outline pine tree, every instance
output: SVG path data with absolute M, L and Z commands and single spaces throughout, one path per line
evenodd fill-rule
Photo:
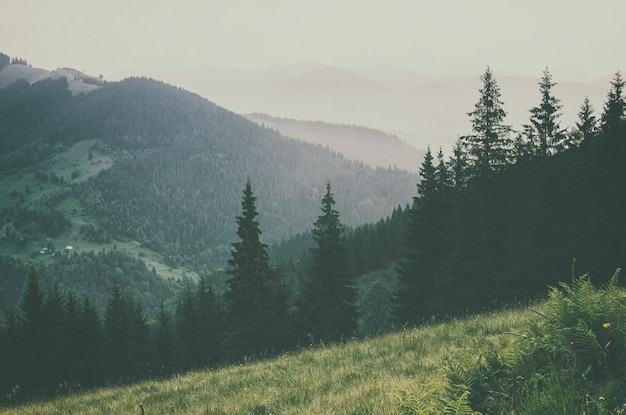
M 311 256 L 306 279 L 300 299 L 300 310 L 303 329 L 309 338 L 314 341 L 338 341 L 346 338 L 354 334 L 357 328 L 356 294 L 353 275 L 350 270 L 344 238 L 344 228 L 340 220 L 338 211 L 334 209 L 335 201 L 329 181 L 326 186 L 326 193 L 322 200 L 322 213 L 314 223 L 312 233 L 316 245 L 310 249 Z
M 579 141 L 588 142 L 594 139 L 598 133 L 597 128 L 597 120 L 594 114 L 594 110 L 588 97 L 586 96 L 578 114 L 579 121 L 576 122 L 576 133 L 579 137 Z
M 472 112 L 468 113 L 472 123 L 472 130 L 474 134 L 463 136 L 460 139 L 465 147 L 468 155 L 472 176 L 482 177 L 489 176 L 495 171 L 499 170 L 509 163 L 511 148 L 510 137 L 511 127 L 503 123 L 507 114 L 503 108 L 503 103 L 500 99 L 501 92 L 489 66 L 481 77 L 484 86 L 479 90 L 481 95 Z
M 243 193 L 242 208 L 242 215 L 235 218 L 238 226 L 237 234 L 241 241 L 232 244 L 232 257 L 227 261 L 230 268 L 227 272 L 231 277 L 228 281 L 228 290 L 225 297 L 227 307 L 229 336 L 229 349 L 236 357 L 251 354 L 259 354 L 271 352 L 282 347 L 283 343 L 286 318 L 286 292 L 278 274 L 270 270 L 266 245 L 260 242 L 261 232 L 256 218 L 258 215 L 250 183 L 248 180 Z
M 625 97 L 623 96 L 625 83 L 620 71 L 618 69 L 611 83 L 612 88 L 609 91 L 601 119 L 601 130 L 604 134 L 609 135 L 615 134 L 621 129 L 624 118 L 626 107 Z
M 546 68 L 539 84 L 541 96 L 541 101 L 539 105 L 530 109 L 531 116 L 530 118 L 531 124 L 525 127 L 526 133 L 530 143 L 534 144 L 534 140 L 538 140 L 537 150 L 539 156 L 545 156 L 553 154 L 564 147 L 565 132 L 560 126 L 558 119 L 561 115 L 559 112 L 562 107 L 560 100 L 554 97 L 551 92 L 556 83 L 552 81 L 552 77 L 547 68 Z
M 79 314 L 79 338 L 80 350 L 79 359 L 82 363 L 81 378 L 80 384 L 87 386 L 92 386 L 103 382 L 106 376 L 105 367 L 105 342 L 102 323 L 95 307 L 89 299 L 85 298 L 82 303 Z
M 441 197 L 445 197 L 453 186 L 453 181 L 452 174 L 449 168 L 449 164 L 444 160 L 444 154 L 441 146 L 437 154 L 437 160 L 438 162 L 435 173 L 436 179 L 437 196 Z
M 395 323 L 399 325 L 407 324 L 412 325 L 416 324 L 427 316 L 429 307 L 428 302 L 434 291 L 435 268 L 442 244 L 440 221 L 442 213 L 441 209 L 445 198 L 443 194 L 443 185 L 447 180 L 447 175 L 442 151 L 438 157 L 440 162 L 437 168 L 433 165 L 433 157 L 429 147 L 419 170 L 420 176 L 420 182 L 418 186 L 418 196 L 413 198 L 413 204 L 408 213 L 408 220 L 404 237 L 404 252 L 398 268 L 398 284 L 394 294 L 394 306 L 393 310 Z
M 465 186 L 467 181 L 467 166 L 468 168 L 467 156 L 462 142 L 459 138 L 455 144 L 453 148 L 453 154 L 450 160 L 451 179 L 453 184 L 454 189 L 458 190 Z
M 32 392 L 44 388 L 47 382 L 48 354 L 46 347 L 46 331 L 44 313 L 44 298 L 39 286 L 37 273 L 32 263 L 29 268 L 24 294 L 22 298 L 16 335 L 16 356 L 20 370 L 16 375 L 16 384 L 20 385 L 25 392 Z
M 131 328 L 129 320 L 127 304 L 123 297 L 119 287 L 116 283 L 113 288 L 111 296 L 109 299 L 105 313 L 104 325 L 106 360 L 107 375 L 109 379 L 116 380 L 124 379 L 129 375 L 129 371 L 132 364 L 129 345 L 131 336 Z

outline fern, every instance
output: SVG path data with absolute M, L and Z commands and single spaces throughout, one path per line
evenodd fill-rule
M 481 415 L 480 412 L 473 411 L 470 405 L 469 401 L 469 397 L 470 393 L 466 390 L 457 401 L 450 403 L 446 404 L 443 414 L 447 415 Z

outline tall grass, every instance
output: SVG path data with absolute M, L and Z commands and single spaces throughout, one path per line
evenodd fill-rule
M 618 281 L 618 271 L 609 282 L 598 290 L 586 275 L 574 280 L 571 285 L 563 283 L 551 290 L 547 301 L 538 314 L 541 319 L 530 322 L 521 330 L 515 329 L 514 341 L 498 346 L 493 343 L 485 344 L 479 354 L 460 353 L 446 366 L 447 385 L 439 394 L 405 394 L 399 409 L 403 415 L 467 414 L 480 413 L 486 414 L 563 415 L 620 415 L 626 411 L 626 296 Z
M 271 360 L 244 363 L 216 370 L 198 371 L 159 381 L 149 381 L 127 386 L 112 387 L 17 407 L 0 409 L 1 414 L 140 414 L 140 402 L 148 415 L 161 414 L 397 414 L 408 393 L 435 394 L 447 388 L 446 369 L 460 352 L 474 355 L 488 347 L 503 348 L 511 341 L 510 330 L 520 330 L 540 317 L 528 310 L 524 309 L 477 316 L 414 330 L 405 330 L 382 337 L 296 352 Z

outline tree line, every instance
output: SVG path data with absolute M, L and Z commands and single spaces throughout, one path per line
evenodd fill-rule
M 62 393 L 86 387 L 137 380 L 145 377 L 169 375 L 178 371 L 273 355 L 300 346 L 343 340 L 356 334 L 357 319 L 353 273 L 349 270 L 343 236 L 344 228 L 334 207 L 335 202 L 329 182 L 322 203 L 322 213 L 313 225 L 314 246 L 311 250 L 312 262 L 301 292 L 291 296 L 280 273 L 270 267 L 267 246 L 261 242 L 256 199 L 248 181 L 243 193 L 241 216 L 236 217 L 238 241 L 233 243 L 228 271 L 227 290 L 220 296 L 203 276 L 197 284 L 188 283 L 170 306 L 162 304 L 158 312 L 149 317 L 141 305 L 128 292 L 124 293 L 117 284 L 112 287 L 102 318 L 88 296 L 81 300 L 71 292 L 64 297 L 56 287 L 43 294 L 35 267 L 31 264 L 22 298 L 17 311 L 9 311 L 6 321 L 0 328 L 0 367 L 5 375 L 0 382 L 0 390 L 5 401 L 11 402 L 34 393 Z
M 403 256 L 398 269 L 399 279 L 394 294 L 393 320 L 398 324 L 418 324 L 432 316 L 479 310 L 526 300 L 542 294 L 548 285 L 556 284 L 576 259 L 576 272 L 592 272 L 601 282 L 609 277 L 614 269 L 623 265 L 625 244 L 625 217 L 618 207 L 622 205 L 626 176 L 621 166 L 626 148 L 624 81 L 619 71 L 615 74 L 601 117 L 596 117 L 588 99 L 583 102 L 575 128 L 568 131 L 559 125 L 561 103 L 552 93 L 553 81 L 547 68 L 539 84 L 540 104 L 530 109 L 530 123 L 517 133 L 505 121 L 506 114 L 496 80 L 489 67 L 481 78 L 480 98 L 469 115 L 472 125 L 472 133 L 459 138 L 451 158 L 446 160 L 440 150 L 435 158 L 429 148 L 420 169 L 421 180 L 408 217 Z

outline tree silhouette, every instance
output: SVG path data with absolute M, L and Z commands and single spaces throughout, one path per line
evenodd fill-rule
M 231 259 L 227 260 L 230 268 L 227 272 L 231 277 L 228 281 L 228 290 L 225 295 L 228 317 L 228 349 L 235 357 L 252 354 L 268 353 L 280 348 L 283 342 L 286 318 L 286 292 L 277 273 L 270 270 L 266 245 L 260 242 L 261 232 L 256 218 L 258 215 L 255 204 L 256 198 L 253 194 L 249 179 L 243 192 L 242 215 L 235 218 L 238 226 L 237 234 L 241 241 L 232 243 Z
M 479 101 L 475 104 L 475 110 L 467 114 L 471 117 L 473 135 L 462 136 L 461 140 L 465 147 L 468 155 L 472 176 L 485 177 L 502 168 L 509 162 L 511 149 L 509 136 L 512 128 L 504 123 L 506 113 L 503 108 L 503 103 L 500 99 L 501 92 L 492 72 L 488 66 L 481 78 L 483 85 L 479 91 L 480 95 Z
M 353 276 L 349 267 L 344 239 L 344 229 L 339 217 L 338 211 L 334 209 L 335 200 L 331 190 L 331 183 L 327 182 L 325 195 L 322 200 L 322 213 L 314 223 L 312 233 L 316 245 L 310 249 L 311 258 L 300 301 L 300 309 L 303 327 L 307 335 L 314 341 L 336 341 L 351 335 L 357 330 L 356 294 Z

